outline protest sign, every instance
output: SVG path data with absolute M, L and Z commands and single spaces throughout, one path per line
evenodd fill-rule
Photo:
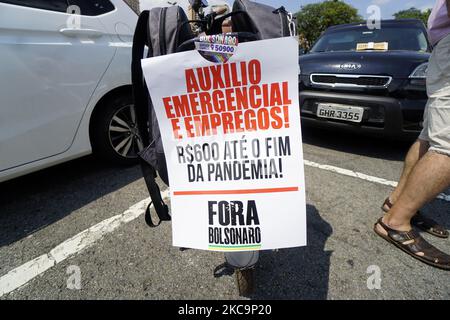
M 143 72 L 156 113 L 162 137 L 167 164 L 170 186 L 173 238 L 173 246 L 222 251 L 248 251 L 301 246 L 306 245 L 306 217 L 305 190 L 298 92 L 298 43 L 294 38 L 288 37 L 238 44 L 227 62 L 215 63 L 207 60 L 196 50 L 157 57 L 142 60 Z

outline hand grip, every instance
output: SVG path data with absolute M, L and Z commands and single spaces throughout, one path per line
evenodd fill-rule
M 77 37 L 81 36 L 93 38 L 101 37 L 103 34 L 103 32 L 98 30 L 92 29 L 64 28 L 63 28 L 59 30 L 59 32 L 66 36 L 71 37 Z

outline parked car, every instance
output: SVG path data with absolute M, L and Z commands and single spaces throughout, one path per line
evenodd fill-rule
M 180 5 L 187 10 L 188 1 L 142 0 L 56 0 L 49 1 L 28 0 L 0 0 L 0 182 L 89 154 L 93 152 L 117 163 L 124 164 L 135 163 L 142 145 L 136 125 L 131 84 L 131 52 L 133 35 L 139 11 L 158 6 Z M 211 0 L 209 10 L 215 6 L 226 4 L 223 0 Z
M 300 56 L 300 100 L 302 120 L 304 124 L 312 124 L 319 127 L 338 128 L 355 132 L 364 132 L 399 139 L 416 137 L 421 129 L 423 111 L 427 100 L 425 80 L 428 59 L 432 48 L 427 38 L 426 28 L 420 20 L 386 20 L 381 22 L 381 29 L 370 30 L 365 24 L 350 24 L 334 26 L 327 29 L 307 54 Z
M 129 163 L 135 161 L 137 152 L 142 145 L 135 126 L 135 115 L 132 97 L 130 68 L 132 39 L 138 15 L 122 0 L 64 0 L 38 1 L 0 0 L 0 182 L 5 180 L 94 152 L 119 163 Z M 70 6 L 78 6 L 81 15 L 73 15 L 78 9 Z

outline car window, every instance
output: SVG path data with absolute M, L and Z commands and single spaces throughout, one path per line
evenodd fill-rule
M 422 48 L 428 48 L 428 41 L 426 36 L 423 32 L 418 36 L 419 46 Z
M 113 11 L 115 9 L 113 4 L 108 0 L 68 0 L 69 5 L 75 5 L 79 7 L 81 15 L 90 16 L 95 16 L 103 14 L 109 12 Z
M 0 2 L 26 7 L 34 8 L 53 11 L 62 12 L 66 12 L 68 5 L 68 1 L 66 0 L 48 0 L 44 1 L 40 0 L 0 0 Z
M 138 15 L 140 14 L 139 1 L 133 0 L 124 0 L 125 3 Z
M 428 42 L 425 33 L 421 28 L 413 26 L 409 26 L 405 27 L 384 27 L 380 29 L 370 30 L 366 28 L 362 28 L 335 30 L 324 34 L 317 42 L 310 52 L 348 51 L 357 51 L 357 45 L 372 42 L 376 43 L 387 42 L 388 44 L 388 50 L 396 50 L 421 51 L 425 52 L 429 50 Z

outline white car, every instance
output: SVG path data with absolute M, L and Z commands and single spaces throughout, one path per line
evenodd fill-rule
M 163 0 L 14 0 L 0 0 L 0 182 L 95 152 L 103 157 L 123 164 L 134 163 L 142 144 L 136 127 L 131 84 L 131 52 L 133 36 L 140 4 L 142 10 L 178 4 L 187 10 L 188 0 L 169 1 Z M 210 0 L 210 8 L 227 3 L 221 0 Z
M 49 1 L 31 0 L 0 0 L 0 182 L 65 161 L 89 154 L 92 150 L 117 162 L 126 163 L 134 161 L 141 144 L 136 128 L 131 85 L 131 49 L 137 14 L 122 0 L 53 0 Z

